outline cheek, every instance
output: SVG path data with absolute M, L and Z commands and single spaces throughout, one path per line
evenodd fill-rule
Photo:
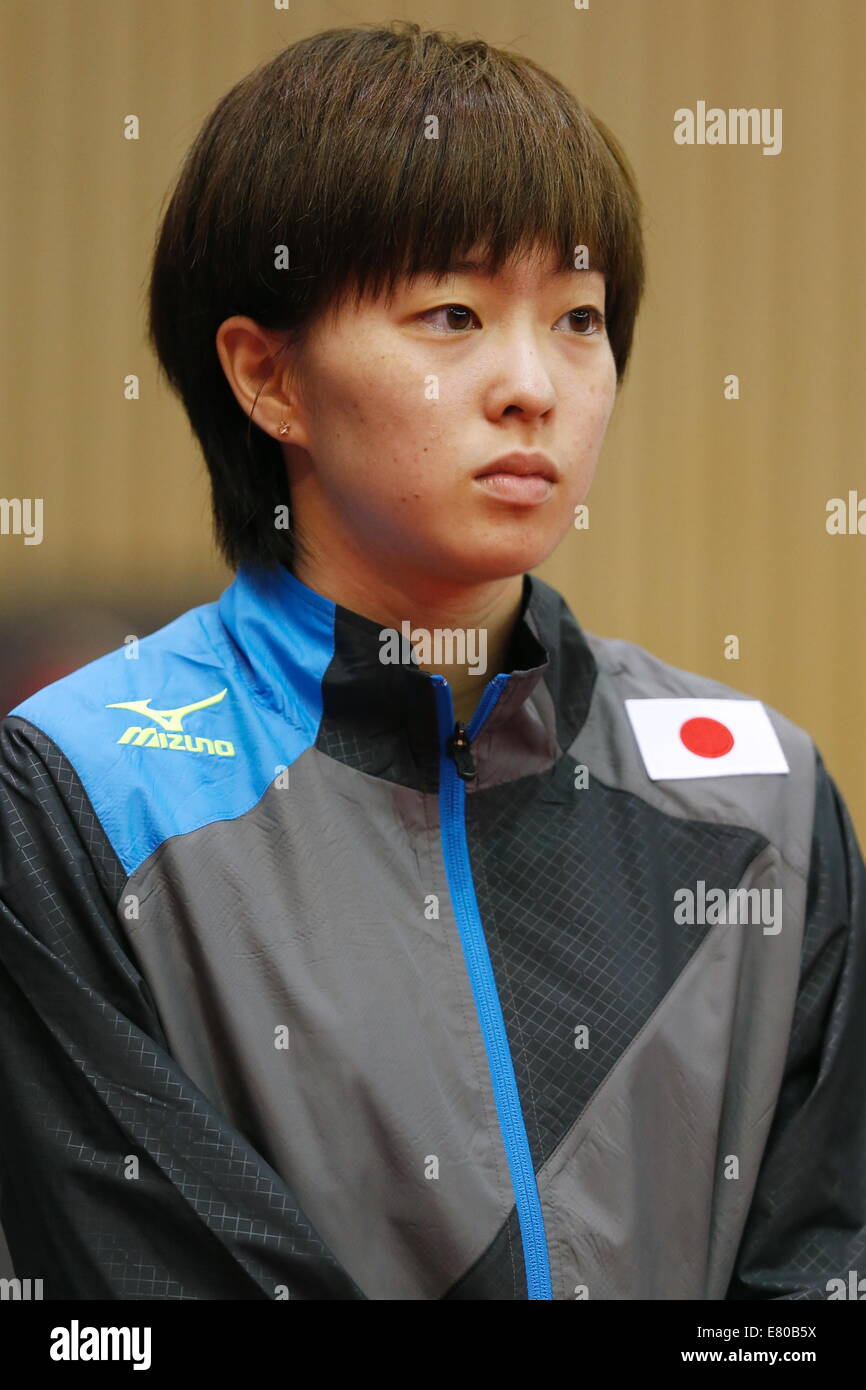
M 350 378 L 345 375 L 317 395 L 316 443 L 323 484 L 340 498 L 351 515 L 381 522 L 398 507 L 400 515 L 432 505 L 445 483 L 444 470 L 435 466 L 446 448 L 447 422 L 441 401 L 425 398 L 423 375 L 410 377 L 386 360 L 373 360 L 366 371 Z
M 600 446 L 615 404 L 616 382 L 615 366 L 611 371 L 593 383 L 588 384 L 582 396 L 577 412 L 578 424 L 587 447 Z
M 378 457 L 380 453 L 410 452 L 413 445 L 433 439 L 437 426 L 437 402 L 426 399 L 424 377 L 419 375 L 408 376 L 391 357 L 382 356 L 378 361 L 375 357 L 357 375 L 343 380 L 337 389 L 325 395 L 325 408 L 339 424 L 339 429 L 363 455 Z
M 357 454 L 375 465 L 378 482 L 377 491 L 410 498 L 432 497 L 446 481 L 445 460 L 454 454 L 454 441 L 461 436 L 461 414 L 453 399 L 443 394 L 441 380 L 439 398 L 429 396 L 430 388 L 423 371 L 407 372 L 405 364 L 383 364 L 380 371 L 374 371 L 352 396 L 349 424 Z

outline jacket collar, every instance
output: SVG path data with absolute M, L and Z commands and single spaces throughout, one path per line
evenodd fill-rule
M 303 583 L 284 566 L 240 566 L 235 579 L 218 599 L 218 612 L 239 663 L 259 697 L 295 725 L 309 731 L 310 741 L 327 754 L 366 772 L 424 790 L 436 790 L 444 736 L 437 714 L 433 679 L 409 660 L 400 665 L 382 662 L 382 624 L 338 604 Z M 471 789 L 551 765 L 573 739 L 586 718 L 597 668 L 590 648 L 561 596 L 537 577 L 525 573 L 521 606 L 507 655 L 501 693 L 478 731 L 474 752 L 479 775 Z M 497 672 L 478 675 L 479 695 Z

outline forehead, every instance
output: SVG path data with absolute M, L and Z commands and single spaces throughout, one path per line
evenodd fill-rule
M 320 326 L 335 326 L 344 315 L 351 318 L 364 313 L 376 315 L 393 312 L 394 300 L 399 303 L 412 294 L 434 292 L 453 293 L 459 284 L 485 284 L 506 295 L 517 297 L 541 294 L 553 287 L 570 287 L 575 292 L 591 292 L 605 298 L 606 278 L 603 270 L 579 269 L 562 263 L 562 258 L 537 245 L 530 251 L 515 253 L 506 259 L 494 274 L 482 249 L 473 246 L 466 254 L 455 254 L 441 271 L 427 270 L 396 276 L 392 292 L 384 286 L 376 292 L 370 289 L 360 295 L 346 287 L 317 318 Z
M 603 271 L 563 265 L 560 256 L 538 247 L 529 252 L 514 253 L 494 273 L 485 258 L 474 250 L 467 255 L 453 257 L 442 272 L 423 271 L 413 278 L 405 277 L 402 286 L 409 287 L 417 281 L 438 285 L 464 276 L 496 284 L 514 292 L 525 292 L 555 284 L 604 282 Z

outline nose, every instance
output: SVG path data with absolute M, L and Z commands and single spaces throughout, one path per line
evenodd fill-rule
M 490 345 L 489 394 L 489 409 L 494 418 L 509 412 L 522 414 L 529 418 L 542 415 L 551 409 L 556 399 L 556 390 L 547 351 L 541 339 L 541 330 L 517 324 L 494 335 Z

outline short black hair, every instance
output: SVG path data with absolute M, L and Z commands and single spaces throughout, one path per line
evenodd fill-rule
M 149 291 L 149 337 L 166 377 L 180 396 L 210 472 L 216 542 L 229 567 L 277 562 L 293 566 L 292 533 L 275 525 L 276 509 L 291 502 L 282 445 L 244 414 L 225 376 L 214 342 L 218 326 L 237 313 L 301 346 L 307 326 L 349 293 L 392 291 L 399 278 L 425 272 L 439 274 L 474 247 L 486 248 L 485 267 L 493 274 L 513 255 L 540 247 L 556 255 L 563 270 L 573 268 L 576 245 L 588 247 L 589 267 L 604 272 L 606 325 L 621 386 L 644 282 L 641 204 L 632 171 L 615 137 L 558 81 L 529 58 L 397 20 L 386 29 L 369 26 L 325 31 L 295 42 L 242 79 L 215 105 L 186 156 L 156 237 Z M 288 247 L 288 268 L 277 252 Z

